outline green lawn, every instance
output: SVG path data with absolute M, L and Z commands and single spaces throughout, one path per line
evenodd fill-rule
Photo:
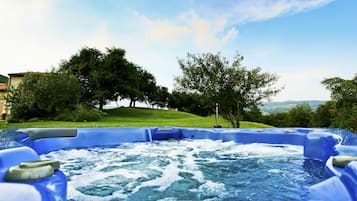
M 53 121 L 43 121 L 19 123 L 10 123 L 0 122 L 0 129 L 13 128 L 38 127 L 135 127 L 158 126 L 168 126 L 191 127 L 212 128 L 214 124 L 215 120 L 214 116 L 204 117 L 199 116 L 188 113 L 181 112 L 170 110 L 141 109 L 135 108 L 118 108 L 120 109 L 108 110 L 106 111 L 107 115 L 102 119 L 96 122 L 75 122 Z M 241 121 L 241 128 L 267 128 L 272 126 L 259 123 Z M 225 127 L 231 127 L 229 122 L 219 118 L 219 124 Z

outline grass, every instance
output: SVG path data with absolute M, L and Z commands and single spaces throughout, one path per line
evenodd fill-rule
M 0 122 L 0 129 L 15 128 L 38 127 L 135 127 L 158 126 L 167 126 L 190 127 L 212 128 L 214 124 L 215 120 L 214 116 L 203 117 L 188 113 L 170 110 L 141 109 L 139 108 L 118 108 L 120 109 L 106 110 L 107 115 L 99 121 L 93 122 L 75 122 L 53 121 L 42 121 L 18 123 L 12 123 Z M 241 121 L 241 128 L 268 128 L 272 126 L 259 123 Z M 219 124 L 226 128 L 232 127 L 229 122 L 219 117 Z

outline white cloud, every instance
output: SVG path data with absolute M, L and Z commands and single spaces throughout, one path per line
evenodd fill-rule
M 237 38 L 239 33 L 235 25 L 252 21 L 259 21 L 294 14 L 318 7 L 331 2 L 331 0 L 270 0 L 258 0 L 254 1 L 250 0 L 231 1 L 231 5 L 221 10 L 213 8 L 213 15 L 200 10 L 190 10 L 185 12 L 177 13 L 176 17 L 167 18 L 163 15 L 159 20 L 137 13 L 133 16 L 125 16 L 125 22 L 116 23 L 110 15 L 116 16 L 115 13 L 97 16 L 87 10 L 76 10 L 60 5 L 62 1 L 52 0 L 10 0 L 6 1 L 0 0 L 0 53 L 1 57 L 0 64 L 0 73 L 4 74 L 31 70 L 36 71 L 43 71 L 57 65 L 61 59 L 67 59 L 83 46 L 96 47 L 102 50 L 106 47 L 114 46 L 123 48 L 127 51 L 128 59 L 136 63 L 140 64 L 154 74 L 160 84 L 172 88 L 173 84 L 173 75 L 177 75 L 180 71 L 175 58 L 191 51 L 224 51 L 226 46 Z M 328 74 L 320 68 L 314 71 L 300 70 L 291 73 L 281 74 L 281 83 L 285 86 L 285 90 L 278 95 L 277 99 L 308 97 L 320 99 L 329 95 L 318 82 L 334 73 Z M 266 48 L 262 48 L 255 57 L 250 58 L 256 63 L 260 62 L 263 67 L 271 54 Z
M 322 80 L 329 77 L 333 77 L 339 74 L 337 69 L 322 67 L 316 67 L 312 68 L 307 68 L 292 70 L 286 72 L 280 73 L 280 77 L 277 86 L 284 86 L 284 88 L 277 96 L 273 98 L 276 101 L 281 101 L 286 100 L 289 96 L 289 100 L 304 100 L 307 96 L 311 100 L 328 100 L 330 94 L 321 83 Z
M 150 40 L 154 42 L 163 42 L 167 44 L 173 44 L 175 45 L 179 43 L 187 37 L 190 31 L 190 28 L 186 25 L 177 25 L 173 23 L 166 19 L 153 20 L 135 11 L 135 15 L 139 18 L 139 25 L 143 26 L 142 28 L 144 29 L 146 37 Z
M 200 17 L 194 12 L 190 12 L 186 17 L 192 29 L 193 35 L 193 42 L 197 47 L 206 51 L 216 51 L 222 48 L 226 44 L 230 41 L 236 38 L 239 32 L 233 27 L 227 31 L 225 31 L 226 25 L 226 20 L 224 19 L 212 20 L 204 19 Z
M 147 39 L 152 43 L 158 42 L 170 45 L 188 45 L 192 44 L 194 47 L 204 51 L 217 51 L 222 48 L 226 44 L 236 38 L 238 34 L 238 30 L 233 27 L 226 31 L 226 20 L 222 18 L 213 20 L 205 19 L 197 15 L 194 11 L 190 11 L 177 16 L 176 18 L 171 20 L 165 19 L 154 20 L 137 12 L 135 13 L 139 20 L 138 26 L 142 26 L 142 30 Z
M 333 0 L 254 0 L 256 1 L 247 0 L 237 1 L 234 6 L 233 4 L 231 9 L 226 10 L 226 16 L 229 20 L 231 24 L 239 24 L 247 22 L 268 20 L 274 18 L 286 15 L 291 15 L 306 11 L 312 9 L 317 8 L 332 2 Z
M 184 42 L 188 42 L 201 51 L 220 51 L 227 44 L 237 38 L 239 32 L 235 27 L 235 25 L 253 21 L 262 21 L 287 15 L 291 15 L 320 7 L 335 0 L 254 0 L 242 0 L 238 1 L 228 1 L 223 8 L 210 8 L 207 10 L 190 10 L 179 15 L 173 19 L 151 19 L 143 14 L 136 12 L 135 13 L 139 20 L 138 26 L 142 26 L 143 33 L 149 41 L 162 43 L 172 45 L 179 45 Z
M 51 9 L 54 2 L 53 0 L 28 0 L 24 1 L 16 0 L 1 0 L 0 12 L 1 24 L 9 26 L 16 25 L 20 25 L 18 24 L 24 25 L 23 22 L 26 21 L 30 25 L 34 23 L 39 23 L 45 20 L 47 14 L 51 12 Z

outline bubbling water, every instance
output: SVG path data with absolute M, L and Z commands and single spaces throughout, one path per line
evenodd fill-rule
M 237 144 L 233 142 L 228 142 L 205 140 L 183 140 L 181 141 L 164 141 L 149 143 L 131 143 L 123 144 L 117 147 L 62 150 L 40 156 L 44 158 L 57 159 L 61 161 L 61 169 L 66 175 L 68 179 L 68 200 L 101 200 L 105 201 L 122 200 L 160 200 L 165 201 L 176 200 L 301 200 L 305 195 L 308 187 L 323 180 L 323 163 L 303 159 L 303 148 L 299 146 L 259 144 Z

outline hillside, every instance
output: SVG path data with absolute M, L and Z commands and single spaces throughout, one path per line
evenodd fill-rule
M 286 112 L 293 107 L 294 107 L 299 104 L 308 103 L 313 110 L 314 110 L 321 104 L 323 104 L 327 101 L 313 100 L 307 100 L 305 101 L 292 101 L 274 102 L 268 102 L 264 103 L 264 105 L 260 107 L 260 109 L 263 113 L 267 113 L 272 114 L 280 112 Z
M 134 127 L 157 126 L 168 126 L 213 128 L 215 120 L 214 116 L 204 117 L 199 116 L 188 113 L 170 110 L 141 109 L 139 108 L 119 108 L 117 109 L 107 110 L 107 115 L 99 121 L 95 122 L 74 122 L 52 121 L 43 121 L 19 123 L 13 123 L 7 124 L 0 122 L 0 129 L 11 128 L 38 127 Z M 259 123 L 241 121 L 241 128 L 260 128 L 271 127 L 271 126 Z M 230 123 L 219 117 L 219 124 L 225 127 L 231 127 Z

